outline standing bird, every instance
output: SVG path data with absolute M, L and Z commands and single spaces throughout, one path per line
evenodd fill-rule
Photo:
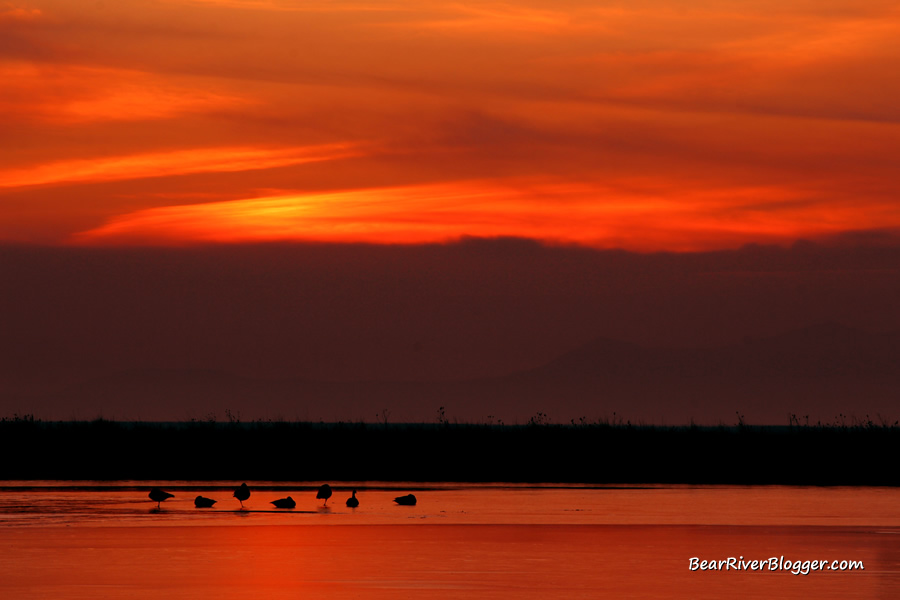
M 356 490 L 352 490 L 352 496 L 346 500 L 346 506 L 351 508 L 355 508 L 359 506 L 359 501 L 356 497 Z
M 324 503 L 323 506 L 327 506 L 327 501 L 332 495 L 332 490 L 328 484 L 323 484 L 318 490 L 316 498 L 319 499 L 324 499 Z
M 153 501 L 157 501 L 158 505 L 158 509 L 160 509 L 160 503 L 165 500 L 169 498 L 174 497 L 174 495 L 166 492 L 158 488 L 153 488 L 149 493 L 149 498 Z
M 409 495 L 396 497 L 393 501 L 399 505 L 412 506 L 416 505 L 417 499 L 413 494 L 407 494 Z
M 291 509 L 295 508 L 296 504 L 294 500 L 289 496 L 288 497 L 276 500 L 270 502 L 277 508 L 282 508 Z
M 250 496 L 250 491 L 246 483 L 242 483 L 240 487 L 235 490 L 233 496 L 239 500 L 241 504 L 241 508 L 243 509 L 243 501 L 247 500 Z
M 200 508 L 211 508 L 217 501 L 212 499 L 201 496 L 197 496 L 194 501 L 195 507 Z

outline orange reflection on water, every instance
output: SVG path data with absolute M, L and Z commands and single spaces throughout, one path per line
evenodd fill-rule
M 791 598 L 900 598 L 900 522 L 896 510 L 900 490 L 889 488 L 825 488 L 766 486 L 614 486 L 610 487 L 446 484 L 334 484 L 335 496 L 326 509 L 315 497 L 316 482 L 250 482 L 252 494 L 241 511 L 226 482 L 159 482 L 176 495 L 158 509 L 137 482 L 106 486 L 48 482 L 5 482 L 0 489 L 0 546 L 6 550 L 0 565 L 0 597 L 22 599 L 139 598 L 289 598 L 306 597 L 394 599 L 399 598 L 701 598 L 752 597 Z M 791 561 L 862 560 L 865 570 L 795 575 L 787 571 L 690 571 L 690 559 L 723 560 L 731 557 L 762 561 L 782 557 Z M 215 509 L 194 509 L 193 500 L 199 490 L 220 501 Z M 411 488 L 420 500 L 415 507 L 396 506 L 391 499 Z M 297 500 L 297 510 L 272 510 L 271 500 L 290 494 Z M 352 510 L 343 506 L 350 489 L 360 489 L 360 508 Z
M 735 589 L 754 595 L 784 598 L 884 598 L 898 590 L 897 566 L 900 559 L 897 532 L 884 533 L 872 528 L 836 528 L 653 526 L 368 525 L 356 526 L 301 525 L 297 526 L 10 529 L 0 532 L 5 547 L 16 549 L 4 558 L 2 573 L 4 596 L 16 598 L 292 598 L 323 595 L 332 598 L 532 598 L 568 597 L 691 598 L 732 598 Z M 819 572 L 800 577 L 786 572 L 691 572 L 687 566 L 692 555 L 715 559 L 738 555 L 762 559 L 783 554 L 790 559 L 847 558 L 864 561 L 867 570 L 850 573 Z

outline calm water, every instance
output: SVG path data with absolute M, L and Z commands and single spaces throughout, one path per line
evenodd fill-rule
M 315 498 L 316 484 L 248 482 L 253 492 L 243 511 L 231 496 L 235 483 L 160 482 L 160 486 L 176 495 L 157 509 L 147 496 L 150 487 L 136 482 L 4 482 L 0 497 L 0 598 L 82 598 L 551 598 L 555 597 L 700 598 L 745 597 L 788 598 L 900 598 L 900 490 L 891 488 L 833 488 L 698 486 L 584 487 L 346 483 L 334 485 L 335 493 L 325 509 Z M 747 560 L 784 556 L 788 560 L 862 560 L 864 571 L 816 571 L 800 576 L 787 571 L 690 571 L 689 558 L 720 559 L 743 556 Z M 416 507 L 395 506 L 392 497 L 412 491 L 420 500 Z M 295 510 L 275 510 L 269 501 L 290 495 L 298 502 Z M 219 500 L 215 509 L 195 509 L 192 499 L 199 494 Z M 343 505 L 353 486 L 359 491 L 360 507 L 351 511 Z

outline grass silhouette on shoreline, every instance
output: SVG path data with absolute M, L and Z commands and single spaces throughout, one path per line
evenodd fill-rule
M 900 473 L 883 465 L 900 447 L 900 425 L 857 421 L 807 426 L 792 418 L 789 426 L 751 426 L 740 420 L 737 426 L 637 426 L 626 423 L 589 423 L 583 420 L 564 425 L 533 419 L 524 425 L 437 423 L 320 423 L 277 421 L 191 421 L 187 422 L 45 421 L 18 415 L 0 420 L 0 447 L 7 458 L 0 466 L 0 479 L 127 480 L 268 480 L 521 482 L 851 485 L 900 485 Z

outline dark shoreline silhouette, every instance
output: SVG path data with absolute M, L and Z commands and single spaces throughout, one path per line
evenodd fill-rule
M 0 420 L 0 450 L 15 458 L 0 465 L 0 480 L 134 480 L 409 481 L 565 483 L 793 484 L 798 485 L 900 485 L 900 474 L 888 461 L 900 447 L 900 427 L 867 422 L 850 425 L 761 427 L 747 425 L 708 427 L 647 427 L 624 424 L 528 425 L 261 422 L 239 423 L 184 422 L 170 423 L 95 421 L 51 422 L 26 419 Z M 226 451 L 239 446 L 240 454 Z

